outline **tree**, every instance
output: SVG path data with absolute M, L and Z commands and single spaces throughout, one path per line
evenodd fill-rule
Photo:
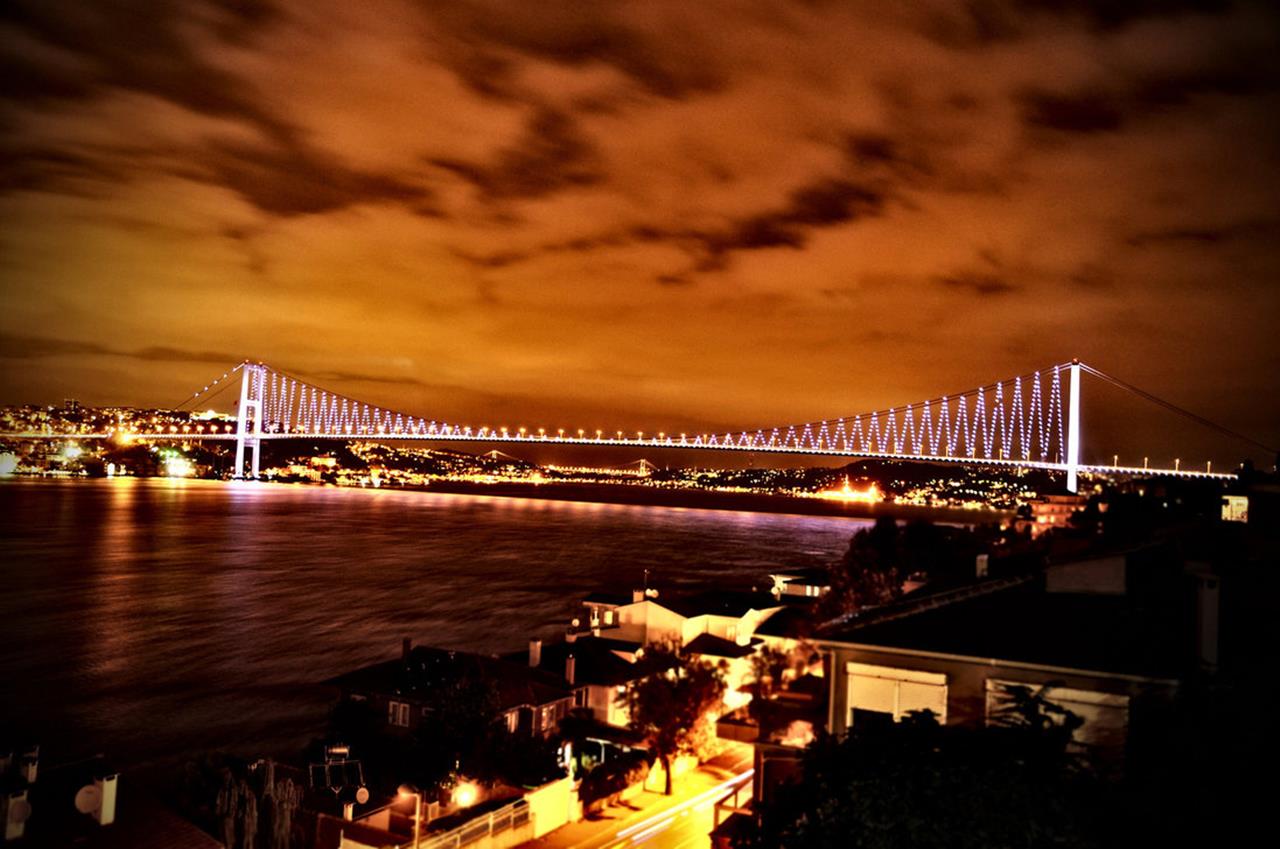
M 910 715 L 898 724 L 853 733 L 843 740 L 821 737 L 804 753 L 800 781 L 780 786 L 760 809 L 758 828 L 745 830 L 736 841 L 737 849 L 824 847 L 872 847 L 878 849 L 949 847 L 980 849 L 1030 849 L 1042 846 L 1100 846 L 1106 831 L 1106 785 L 1065 756 L 1065 736 L 1058 721 L 1026 718 L 1012 729 L 941 727 L 928 712 Z M 1021 708 L 1034 708 L 1034 699 L 1022 702 Z
M 858 531 L 852 538 L 843 559 L 832 571 L 832 590 L 827 603 L 835 608 L 834 612 L 853 612 L 862 608 L 881 605 L 893 600 L 901 594 L 902 573 L 899 568 L 899 531 L 896 523 L 891 517 L 883 516 L 878 518 L 871 528 Z
M 665 794 L 672 794 L 671 758 L 695 751 L 699 738 L 714 719 L 713 711 L 720 703 L 725 687 L 724 677 L 720 670 L 711 664 L 680 652 L 675 646 L 655 644 L 647 648 L 644 663 L 649 667 L 650 673 L 628 685 L 626 696 L 630 727 L 645 738 L 653 754 L 662 764 L 666 773 Z

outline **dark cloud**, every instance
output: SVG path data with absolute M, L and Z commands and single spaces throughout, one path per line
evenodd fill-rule
M 1280 229 L 1280 220 L 1251 220 L 1227 226 L 1192 226 L 1147 230 L 1134 233 L 1125 238 L 1126 245 L 1140 248 L 1167 245 L 1210 246 L 1233 240 L 1247 238 L 1273 238 Z
M 1045 12 L 1082 20 L 1094 29 L 1105 31 L 1119 28 L 1145 18 L 1178 16 L 1189 14 L 1221 14 L 1231 9 L 1234 4 L 1231 0 L 1117 0 L 1017 0 L 1016 5 L 1022 9 L 1037 12 Z
M 961 271 L 935 277 L 934 282 L 945 288 L 964 291 L 981 296 L 1003 296 L 1015 291 L 1019 288 L 1001 276 L 991 272 L 967 271 Z
M 1099 92 L 1082 92 L 1071 94 L 1060 94 L 1041 91 L 1025 92 L 1020 98 L 1023 120 L 1029 127 L 1070 133 L 1087 134 L 1119 130 L 1124 120 L 1120 106 L 1112 95 Z
M 507 97 L 514 95 L 509 66 L 495 51 L 512 51 L 525 56 L 576 67 L 597 63 L 615 68 L 649 92 L 662 97 L 675 98 L 718 90 L 728 82 L 725 75 L 709 57 L 709 45 L 701 44 L 693 32 L 676 24 L 664 29 L 647 28 L 627 18 L 627 5 L 607 0 L 582 0 L 578 2 L 521 4 L 465 0 L 447 3 L 425 2 L 421 6 L 431 20 L 454 39 L 454 49 L 448 53 L 459 76 L 484 95 Z
M 105 191 L 105 186 L 125 179 L 124 169 L 102 158 L 71 151 L 51 148 L 43 149 L 29 147 L 9 148 L 0 141 L 0 154 L 5 160 L 5 167 L 0 170 L 0 194 L 13 191 L 54 190 L 70 194 L 88 195 L 94 193 L 92 187 L 97 183 Z
M 353 382 L 405 386 L 424 387 L 428 385 L 417 379 L 410 377 L 381 374 L 374 374 L 344 371 L 301 371 L 300 375 L 316 381 Z
M 725 267 L 730 253 L 778 247 L 800 249 L 807 243 L 810 231 L 883 214 L 887 198 L 883 190 L 875 186 L 859 184 L 843 178 L 825 178 L 795 189 L 783 207 L 741 219 L 722 231 L 697 236 L 703 252 L 698 270 L 717 270 Z
M 564 189 L 592 185 L 603 179 L 602 164 L 595 146 L 567 113 L 544 105 L 534 109 L 520 137 L 510 146 L 498 152 L 490 161 L 481 163 L 447 158 L 433 158 L 430 163 L 459 175 L 475 185 L 485 197 L 493 199 L 540 198 Z
M 358 204 L 389 201 L 406 203 L 425 213 L 433 213 L 429 190 L 393 177 L 362 172 L 345 166 L 332 157 L 295 142 L 276 144 L 212 143 L 193 176 L 203 176 L 234 191 L 264 212 L 285 216 L 325 212 Z
M 153 95 L 199 113 L 246 120 L 275 133 L 284 130 L 279 121 L 259 103 L 254 86 L 202 60 L 192 48 L 191 29 L 202 21 L 218 38 L 231 43 L 243 43 L 274 19 L 273 3 L 252 4 L 232 1 L 193 3 L 176 1 L 149 3 L 107 0 L 90 4 L 36 0 L 15 0 L 5 4 L 4 19 L 45 49 L 36 54 L 15 43 L 6 50 L 0 77 L 6 79 L 4 94 L 22 103 L 41 98 L 84 98 L 111 86 Z M 57 50 L 75 59 L 74 71 L 46 57 Z M 197 8 L 207 13 L 198 18 L 190 14 Z
M 210 142 L 184 175 L 223 184 L 263 211 L 284 216 L 328 211 L 360 203 L 389 201 L 410 203 L 424 213 L 433 214 L 427 190 L 392 176 L 366 173 L 347 167 L 305 141 L 301 132 L 264 103 L 255 84 L 208 63 L 192 48 L 198 31 L 226 45 L 245 46 L 282 18 L 274 3 L 221 0 L 198 2 L 105 2 L 90 4 L 16 1 L 4 9 L 9 23 L 27 35 L 30 45 L 11 45 L 0 58 L 0 95 L 28 106 L 43 99 L 90 98 L 114 88 L 152 95 L 197 113 L 242 122 L 256 129 L 263 140 L 255 143 Z M 109 151 L 97 156 L 63 150 L 30 149 L 7 152 L 14 166 L 0 182 L 0 191 L 19 189 L 83 191 L 83 178 L 125 180 L 129 169 L 107 163 Z M 51 51 L 76 57 L 74 67 L 50 59 Z
M 922 18 L 921 31 L 928 38 L 947 47 L 959 49 L 981 48 L 1026 37 L 1035 30 L 1036 18 L 1053 18 L 1082 25 L 1090 31 L 1101 33 L 1112 32 L 1146 19 L 1182 16 L 1193 14 L 1216 15 L 1228 12 L 1235 4 L 1230 0 L 962 0 L 949 6 L 932 6 Z
M 121 357 L 154 362 L 211 363 L 230 365 L 240 361 L 242 357 L 224 352 L 184 349 L 160 346 L 152 346 L 136 349 L 123 349 L 92 342 L 45 337 L 0 333 L 0 359 L 30 360 L 64 356 L 100 356 Z

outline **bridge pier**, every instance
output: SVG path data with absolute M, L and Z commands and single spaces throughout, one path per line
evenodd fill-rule
M 1080 445 L 1080 373 L 1081 367 L 1079 359 L 1074 359 L 1068 367 L 1070 379 L 1066 461 L 1067 473 L 1066 487 L 1069 492 L 1078 493 L 1078 476 Z
M 247 447 L 251 453 L 251 473 L 250 478 L 256 480 L 260 473 L 261 397 L 261 366 L 250 366 L 247 362 L 243 364 L 241 392 L 237 416 L 235 463 L 232 477 L 236 480 L 244 479 L 245 452 Z

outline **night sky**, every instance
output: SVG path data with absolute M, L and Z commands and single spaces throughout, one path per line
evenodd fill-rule
M 765 425 L 822 418 L 915 401 L 1076 357 L 1266 441 L 1277 441 L 1280 295 L 1280 20 L 1271 3 L 1098 2 L 487 2 L 365 1 L 7 2 L 0 14 L 0 402 L 174 403 L 243 357 L 263 360 L 351 395 L 449 421 L 668 429 Z

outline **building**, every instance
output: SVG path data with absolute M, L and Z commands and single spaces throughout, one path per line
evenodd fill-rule
M 1087 496 L 1071 494 L 1047 494 L 1028 503 L 1029 515 L 1017 520 L 1015 526 L 1018 531 L 1028 531 L 1034 539 L 1049 530 L 1066 527 L 1074 514 L 1084 509 L 1088 501 Z
M 584 613 L 571 624 L 570 635 L 590 633 L 598 637 L 606 633 L 612 639 L 644 645 L 665 641 L 683 648 L 700 635 L 707 634 L 744 645 L 749 644 L 756 628 L 785 604 L 772 594 L 729 590 L 716 590 L 665 597 L 652 590 L 637 590 L 629 597 L 597 593 L 584 598 Z
M 539 669 L 490 656 L 428 647 L 413 647 L 406 638 L 400 658 L 365 667 L 331 679 L 326 683 L 339 689 L 343 699 L 368 702 L 392 732 L 409 733 L 428 721 L 438 699 L 460 683 L 474 683 L 491 688 L 498 714 L 511 732 L 546 736 L 553 733 L 575 703 L 573 691 L 562 678 Z
M 806 568 L 770 574 L 773 583 L 772 592 L 776 598 L 790 600 L 794 598 L 815 599 L 824 595 L 831 590 L 830 574 L 826 569 L 816 568 Z
M 1170 550 L 1155 546 L 1123 553 L 1051 564 L 1040 573 L 995 579 L 901 601 L 861 617 L 848 617 L 815 626 L 784 611 L 759 630 L 773 645 L 788 646 L 807 640 L 822 656 L 821 678 L 807 675 L 766 712 L 754 705 L 755 719 L 745 723 L 742 712 L 721 720 L 718 732 L 724 738 L 754 741 L 756 780 L 753 800 L 727 798 L 717 805 L 715 839 L 723 843 L 737 829 L 749 827 L 751 806 L 769 798 L 778 784 L 798 775 L 806 721 L 836 736 L 901 720 L 909 713 L 928 710 L 943 724 L 976 727 L 1001 724 L 1020 691 L 1039 695 L 1083 720 L 1072 737 L 1076 752 L 1099 767 L 1112 770 L 1151 770 L 1177 753 L 1171 741 L 1177 717 L 1177 699 L 1187 682 L 1218 664 L 1218 576 L 1201 564 L 1185 564 Z
M 1181 683 L 1206 663 L 1216 663 L 1218 579 L 1185 567 L 1158 548 L 1051 565 L 1041 575 L 986 583 L 948 603 L 898 612 L 891 618 L 826 628 L 815 640 L 826 656 L 828 682 L 827 729 L 837 736 L 864 722 L 898 721 L 910 711 L 931 710 L 941 723 L 976 726 L 999 723 L 1015 687 L 1038 691 L 1084 720 L 1074 739 L 1081 752 L 1116 765 L 1148 754 L 1167 728 Z
M 508 661 L 539 670 L 549 676 L 558 676 L 573 693 L 573 707 L 581 711 L 587 711 L 593 719 L 605 725 L 623 727 L 627 725 L 628 715 L 623 695 L 627 685 L 649 671 L 637 664 L 645 652 L 641 644 L 587 635 L 562 642 L 544 645 L 541 640 L 531 640 L 528 650 L 504 656 Z

